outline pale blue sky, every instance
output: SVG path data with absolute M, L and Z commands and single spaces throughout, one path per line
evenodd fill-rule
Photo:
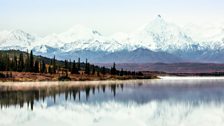
M 81 24 L 99 30 L 103 33 L 107 35 L 112 34 L 119 31 L 126 32 L 133 30 L 154 19 L 156 15 L 160 14 L 168 21 L 180 24 L 193 23 L 197 23 L 201 24 L 221 22 L 224 21 L 224 0 L 0 0 L 0 30 L 18 29 L 22 29 L 28 32 L 36 33 L 40 35 L 44 35 L 52 33 L 59 33 L 65 31 L 74 25 Z

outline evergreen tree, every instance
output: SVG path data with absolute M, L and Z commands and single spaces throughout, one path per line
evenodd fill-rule
M 33 51 L 31 49 L 30 56 L 30 63 L 29 61 L 30 67 L 30 72 L 33 72 L 34 70 L 33 66 L 34 64 L 34 60 Z
M 81 70 L 80 65 L 80 58 L 78 58 L 78 62 L 77 67 L 79 72 Z
M 74 74 L 79 74 L 78 68 L 76 67 L 76 63 L 74 59 L 72 66 L 72 68 L 71 73 Z
M 56 74 L 56 62 L 55 55 L 52 62 L 53 66 L 53 73 Z
M 106 70 L 105 67 L 102 67 L 102 72 L 101 72 L 104 76 L 106 74 Z
M 18 70 L 18 60 L 16 55 L 14 53 L 14 63 L 13 67 L 14 65 L 13 70 L 16 71 Z
M 19 56 L 18 70 L 20 72 L 22 72 L 24 68 L 24 61 L 23 54 L 21 52 Z
M 34 66 L 34 71 L 35 73 L 39 73 L 39 63 L 36 59 Z
M 25 67 L 25 71 L 28 72 L 30 71 L 30 59 L 28 49 L 27 51 L 26 55 L 27 54 L 26 58 Z
M 3 55 L 0 54 L 0 71 L 4 71 L 5 69 L 5 63 L 3 59 Z M 5 74 L 1 74 L 3 78 L 4 75 Z
M 72 66 L 71 74 L 75 74 L 76 64 L 74 59 Z
M 111 67 L 111 75 L 116 75 L 117 74 L 116 65 L 114 62 L 112 69 Z
M 92 75 L 95 75 L 96 69 L 95 71 L 95 66 L 93 64 L 92 69 Z
M 6 71 L 9 71 L 9 67 L 10 61 L 9 56 L 10 55 L 6 54 L 5 58 L 6 64 L 5 62 L 6 66 Z
M 72 69 L 72 65 L 71 58 L 69 61 L 68 69 L 71 73 Z
M 42 61 L 41 72 L 41 73 L 45 73 L 46 71 L 46 65 L 44 61 Z
M 85 74 L 88 74 L 89 76 L 90 72 L 90 66 L 87 59 L 86 58 L 85 69 Z
M 120 76 L 123 76 L 124 74 L 123 67 L 120 72 Z

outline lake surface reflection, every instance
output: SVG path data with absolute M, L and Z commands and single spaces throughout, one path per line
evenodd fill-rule
M 88 126 L 120 125 L 139 126 L 151 125 L 158 126 L 178 126 L 183 125 L 196 126 L 200 125 L 207 126 L 217 126 L 224 125 L 224 78 L 164 78 L 166 79 L 154 80 L 143 80 L 99 82 L 94 82 L 94 84 L 80 84 L 72 82 L 60 83 L 56 86 L 47 86 L 43 88 L 34 88 L 30 90 L 9 91 L 10 88 L 0 87 L 0 102 L 1 106 L 0 115 L 0 126 L 31 126 L 40 126 L 38 125 L 47 126 L 51 125 L 58 126 L 64 125 L 73 126 L 73 125 Z M 52 85 L 50 81 L 48 85 Z
M 32 111 L 35 107 L 35 103 L 42 102 L 46 102 L 48 106 L 52 106 L 56 104 L 61 102 L 68 101 L 74 102 L 75 105 L 77 102 L 86 103 L 98 103 L 110 101 L 125 102 L 134 102 L 138 104 L 143 104 L 152 101 L 168 101 L 185 102 L 192 103 L 196 105 L 202 102 L 212 102 L 219 103 L 224 101 L 224 80 L 220 79 L 214 80 L 202 80 L 146 80 L 129 82 L 121 83 L 112 82 L 105 84 L 88 85 L 64 87 L 53 87 L 41 89 L 37 89 L 21 91 L 0 91 L 0 101 L 1 107 L 18 106 L 21 108 L 26 104 Z

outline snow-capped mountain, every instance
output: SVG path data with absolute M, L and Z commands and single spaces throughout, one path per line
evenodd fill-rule
M 167 22 L 159 14 L 153 21 L 139 29 L 131 33 L 117 33 L 111 36 L 104 36 L 98 31 L 79 25 L 73 27 L 67 31 L 57 34 L 53 34 L 43 37 L 42 38 L 25 32 L 21 30 L 7 31 L 0 32 L 0 49 L 17 49 L 21 50 L 32 49 L 37 54 L 48 56 L 57 55 L 60 59 L 70 58 L 74 59 L 78 57 L 88 58 L 94 62 L 109 62 L 113 61 L 120 62 L 182 62 L 190 61 L 195 62 L 224 62 L 224 56 L 221 55 L 224 53 L 224 26 L 209 27 L 205 29 L 191 25 L 192 26 L 181 27 L 175 24 Z
M 216 26 L 215 25 L 201 26 L 193 25 L 192 24 L 185 26 L 183 29 L 184 32 L 193 38 L 194 41 L 199 42 L 197 43 L 207 48 L 214 50 L 223 49 L 224 47 L 224 25 L 220 25 Z
M 73 27 L 67 31 L 59 34 L 56 34 L 50 35 L 38 41 L 34 42 L 36 46 L 41 46 L 46 45 L 55 48 L 59 48 L 60 50 L 64 52 L 77 51 L 83 50 L 100 51 L 108 51 L 113 52 L 118 50 L 122 50 L 122 44 L 118 42 L 103 36 L 102 35 L 101 33 L 96 30 L 93 30 L 83 26 L 79 25 Z M 40 49 L 39 51 L 44 51 Z
M 194 45 L 198 45 L 199 44 L 198 42 L 193 40 L 192 37 L 187 34 L 178 26 L 174 24 L 170 23 L 168 23 L 159 15 L 157 18 L 142 28 L 128 35 L 126 34 L 119 34 L 114 36 L 116 41 L 122 41 L 129 44 L 133 45 L 138 48 L 140 47 L 149 49 L 150 50 L 158 52 L 159 51 L 163 51 L 167 52 L 172 53 L 178 50 L 182 50 L 191 49 Z
M 39 39 L 40 38 L 34 35 L 32 35 L 21 30 L 14 30 L 12 31 L 4 31 L 0 32 L 0 49 L 17 49 L 21 50 L 28 49 L 32 49 L 32 43 Z
M 165 21 L 162 17 L 158 16 L 156 19 L 149 24 L 142 30 L 141 30 L 137 33 L 134 41 L 139 41 L 149 49 L 156 51 L 165 51 L 172 52 L 176 50 L 174 49 L 179 49 L 183 50 L 190 45 L 194 44 L 193 43 L 192 39 L 183 32 L 181 30 L 179 27 L 173 24 L 170 24 L 166 22 Z

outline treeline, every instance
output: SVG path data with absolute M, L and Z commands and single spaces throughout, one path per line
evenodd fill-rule
M 106 75 L 106 74 L 122 76 L 127 75 L 136 75 L 140 76 L 144 75 L 140 72 L 136 72 L 126 71 L 122 69 L 121 70 L 117 70 L 116 68 L 116 64 L 114 63 L 110 70 L 109 68 L 102 67 L 96 66 L 88 62 L 87 58 L 85 62 L 81 62 L 80 59 L 72 61 L 70 60 L 60 61 L 56 60 L 55 56 L 51 59 L 42 58 L 40 57 L 34 56 L 32 50 L 29 52 L 20 52 L 2 53 L 0 51 L 0 71 L 8 71 L 25 72 L 41 73 L 56 74 L 61 74 L 67 76 L 70 74 L 78 74 L 95 75 L 99 76 L 102 75 Z M 9 76 L 11 73 L 9 72 Z M 3 76 L 3 74 L 0 75 L 1 76 Z
M 39 67 L 40 69 L 39 65 L 41 63 L 37 60 L 34 60 L 34 56 L 32 50 L 29 54 L 28 52 L 24 54 L 25 53 L 21 52 L 18 57 L 16 54 L 12 55 L 9 55 L 7 52 L 6 54 L 2 53 L 0 55 L 0 71 L 9 71 L 26 72 L 39 72 Z M 45 66 L 45 64 L 46 63 L 42 62 L 43 66 Z M 42 69 L 46 68 L 44 67 L 42 68 L 41 69 Z

